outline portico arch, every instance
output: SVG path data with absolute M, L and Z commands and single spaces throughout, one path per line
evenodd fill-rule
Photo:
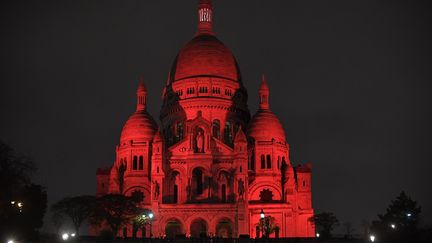
M 184 228 L 182 223 L 181 222 L 181 221 L 176 218 L 171 218 L 167 220 L 165 226 L 165 234 L 167 238 L 175 238 L 176 236 L 184 234 Z
M 190 231 L 191 237 L 196 238 L 203 237 L 207 236 L 208 229 L 208 225 L 206 221 L 205 220 L 201 218 L 196 218 L 198 219 L 193 220 L 190 225 Z
M 223 218 L 217 221 L 215 232 L 216 232 L 216 236 L 222 238 L 232 238 L 233 236 L 233 224 L 231 220 L 227 218 Z

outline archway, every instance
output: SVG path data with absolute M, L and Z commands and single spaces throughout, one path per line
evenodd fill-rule
M 190 231 L 191 237 L 195 238 L 202 237 L 206 237 L 207 235 L 207 231 L 208 229 L 206 221 L 202 219 L 197 219 L 193 221 L 190 226 Z
M 216 236 L 222 238 L 231 238 L 233 237 L 232 232 L 232 224 L 230 220 L 226 219 L 223 219 L 219 221 L 216 226 Z
M 171 219 L 170 221 L 169 219 L 165 227 L 165 234 L 167 238 L 174 238 L 178 235 L 184 234 L 183 233 L 183 227 L 180 221 L 176 219 Z
M 204 178 L 203 174 L 203 170 L 200 168 L 195 168 L 192 173 L 192 184 L 193 194 L 195 195 L 199 195 L 203 194 Z

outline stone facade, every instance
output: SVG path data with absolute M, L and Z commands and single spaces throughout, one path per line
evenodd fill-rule
M 241 235 L 260 236 L 260 214 L 263 210 L 277 228 L 270 237 L 314 237 L 315 229 L 309 218 L 314 215 L 311 200 L 311 164 L 292 167 L 289 157 L 289 146 L 286 141 L 285 132 L 277 116 L 270 110 L 269 97 L 270 92 L 266 80 L 262 78 L 259 93 L 260 106 L 251 119 L 247 103 L 248 96 L 236 61 L 230 50 L 216 38 L 212 28 L 212 1 L 201 0 L 198 5 L 198 31 L 194 38 L 181 49 L 174 62 L 163 93 L 163 103 L 160 114 L 160 127 L 146 110 L 147 91 L 142 81 L 138 87 L 136 111 L 130 116 L 123 128 L 119 144 L 116 148 L 116 158 L 112 167 L 97 170 L 97 196 L 112 193 L 143 196 L 141 206 L 152 211 L 155 216 L 151 226 L 151 232 L 154 237 L 182 234 L 195 237 L 205 234 L 223 237 L 237 237 Z M 131 225 L 118 232 L 119 236 L 150 237 L 149 226 L 136 232 Z M 93 228 L 90 233 L 97 234 L 100 229 Z

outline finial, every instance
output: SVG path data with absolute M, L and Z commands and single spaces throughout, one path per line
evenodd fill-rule
M 147 90 L 144 83 L 144 78 L 142 74 L 139 78 L 139 83 L 137 91 L 137 93 L 141 91 L 142 91 L 146 93 L 147 91 Z
M 198 31 L 197 35 L 203 35 L 207 34 L 210 35 L 214 35 L 212 24 L 213 13 L 212 6 L 212 1 L 210 0 L 199 0 L 198 9 Z

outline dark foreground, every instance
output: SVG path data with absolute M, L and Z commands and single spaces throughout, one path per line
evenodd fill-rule
M 361 243 L 370 242 L 369 240 L 359 239 L 330 239 L 326 240 L 314 238 L 289 238 L 267 239 L 251 239 L 247 238 L 233 239 L 209 238 L 202 238 L 204 239 L 196 238 L 170 239 L 124 239 L 106 240 L 95 238 L 85 237 L 64 241 L 61 239 L 54 237 L 46 237 L 41 239 L 38 241 L 34 241 L 30 243 L 63 243 L 67 242 L 74 243 L 280 243 L 284 242 L 291 243 L 333 243 Z

